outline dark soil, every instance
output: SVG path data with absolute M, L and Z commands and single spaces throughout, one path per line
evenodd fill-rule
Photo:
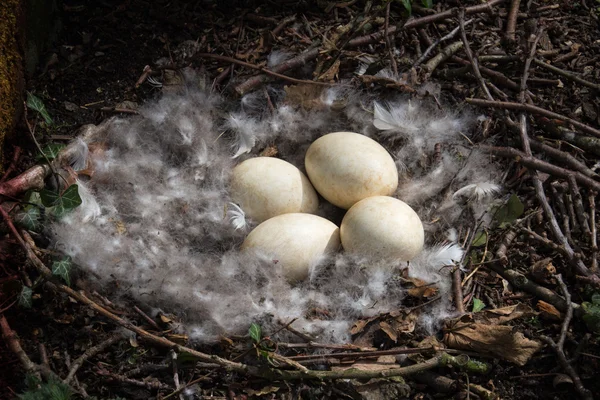
M 169 71 L 189 66 L 206 73 L 214 89 L 235 97 L 235 87 L 259 71 L 219 60 L 184 56 L 192 53 L 190 41 L 195 41 L 199 52 L 223 55 L 263 67 L 271 50 L 284 50 L 297 54 L 322 41 L 322 34 L 331 36 L 335 27 L 350 24 L 350 31 L 337 39 L 337 48 L 301 69 L 285 72 L 298 79 L 314 79 L 313 71 L 321 66 L 321 74 L 339 58 L 340 66 L 322 80 L 330 81 L 353 77 L 359 51 L 376 57 L 375 70 L 391 64 L 384 39 L 349 49 L 348 41 L 384 29 L 385 8 L 379 0 L 365 13 L 365 1 L 338 3 L 323 1 L 147 1 L 139 0 L 79 2 L 59 0 L 63 28 L 56 43 L 48 50 L 37 73 L 27 84 L 27 89 L 42 99 L 57 125 L 37 130 L 40 143 L 67 142 L 83 124 L 96 124 L 133 107 L 160 96 L 161 90 L 144 81 L 135 85 L 147 65 L 156 79 L 167 83 Z M 465 18 L 478 18 L 467 31 L 471 49 L 478 56 L 518 56 L 479 63 L 520 83 L 528 46 L 540 26 L 546 27 L 538 45 L 538 58 L 551 61 L 554 66 L 576 73 L 597 85 L 600 80 L 600 37 L 597 3 L 576 0 L 568 2 L 521 2 L 514 41 L 504 38 L 511 2 L 501 3 L 491 14 L 479 13 Z M 14 304 L 22 282 L 31 285 L 36 279 L 15 241 L 7 236 L 0 244 L 0 308 L 30 359 L 39 364 L 45 350 L 50 368 L 63 379 L 69 370 L 67 365 L 87 349 L 107 339 L 116 328 L 110 321 L 66 296 L 41 285 L 35 291 L 32 308 L 25 309 Z M 170 394 L 174 389 L 168 351 L 132 338 L 111 346 L 86 362 L 77 373 L 78 385 L 97 398 L 147 399 Z M 443 367 L 435 371 L 459 382 L 460 391 L 450 394 L 439 393 L 431 386 L 407 380 L 408 386 L 394 389 L 412 399 L 441 398 L 466 398 L 466 382 L 479 384 L 504 399 L 577 399 L 574 384 L 556 381 L 565 373 L 552 350 L 546 346 L 523 367 L 488 358 L 480 358 L 493 366 L 490 374 L 478 376 Z M 428 46 L 426 35 L 435 41 L 459 25 L 456 17 L 404 31 L 391 39 L 399 51 L 396 60 L 398 70 L 407 75 L 403 86 L 380 80 L 366 86 L 357 76 L 352 81 L 371 90 L 402 90 L 408 92 L 429 78 L 442 84 L 444 96 L 460 104 L 468 97 L 486 98 L 471 70 L 452 58 L 438 67 L 430 78 L 421 65 L 411 74 L 410 67 Z M 198 398 L 249 398 L 249 387 L 273 398 L 361 398 L 353 383 L 270 383 L 211 368 L 183 364 L 179 370 L 182 384 L 204 376 L 195 388 Z M 600 118 L 599 91 L 532 64 L 529 85 L 534 105 L 567 116 L 598 129 Z M 580 280 L 561 250 L 520 234 L 509 250 L 505 267 L 527 273 L 534 262 L 549 257 L 566 282 L 574 302 L 583 303 L 600 289 Z M 566 337 L 565 350 L 586 388 L 599 396 L 600 338 L 576 314 Z M 502 281 L 496 273 L 483 267 L 464 296 L 493 300 L 498 307 L 523 303 L 538 309 L 538 297 L 522 289 L 503 294 Z M 530 117 L 530 133 L 593 168 L 600 157 L 598 150 L 556 139 L 556 128 L 564 124 L 550 118 Z M 15 355 L 4 343 L 0 344 L 0 397 L 11 398 L 24 390 L 24 371 Z M 507 183 L 530 211 L 540 207 L 528 171 L 510 159 Z M 515 323 L 515 329 L 534 339 L 542 335 L 558 340 L 563 314 L 556 321 L 541 315 Z M 498 144 L 521 148 L 519 136 L 506 125 L 501 110 L 480 109 L 496 118 L 481 130 L 484 136 L 498 135 Z M 582 228 L 573 225 L 570 241 L 589 269 L 596 251 Z M 13 145 L 24 148 L 15 173 L 34 165 L 36 151 L 23 123 Z M 248 339 L 232 338 L 203 351 L 233 359 L 249 344 Z M 518 93 L 502 79 L 491 78 L 494 99 L 518 102 Z M 295 32 L 288 23 L 276 36 L 269 33 L 287 18 L 294 16 L 312 27 L 312 38 L 302 28 Z M 474 5 L 478 3 L 448 1 L 429 10 L 413 6 L 417 18 L 455 7 Z M 532 218 L 531 229 L 556 243 L 546 220 Z M 399 1 L 391 6 L 390 27 L 403 23 L 407 16 Z M 495 255 L 507 231 L 489 233 L 490 253 Z M 566 180 L 543 174 L 547 194 L 553 182 L 568 192 Z M 131 309 L 125 311 L 114 305 L 115 311 L 144 326 L 148 323 Z M 590 215 L 589 187 L 580 186 L 585 211 Z M 554 199 L 550 200 L 561 226 L 565 216 Z M 537 282 L 559 293 L 559 288 L 553 279 Z M 84 276 L 74 277 L 74 286 L 87 290 Z M 410 337 L 399 344 L 411 347 L 424 337 Z M 570 168 L 563 160 L 542 157 L 560 167 Z M 146 382 L 143 388 L 114 376 Z M 360 23 L 367 15 L 379 18 L 367 24 Z M 484 249 L 477 247 L 472 253 L 480 260 Z M 156 321 L 163 328 L 169 328 L 168 318 Z M 373 392 L 371 396 L 393 396 L 387 392 Z M 43 249 L 44 237 L 35 237 L 39 247 Z M 380 341 L 386 347 L 392 347 L 388 337 Z M 464 49 L 455 54 L 467 61 Z M 12 158 L 9 145 L 6 160 Z M 272 395 L 264 388 L 274 387 Z

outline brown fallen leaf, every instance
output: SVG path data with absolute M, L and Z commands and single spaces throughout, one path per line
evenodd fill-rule
M 324 106 L 321 96 L 323 91 L 323 87 L 309 84 L 299 84 L 297 85 L 285 86 L 284 89 L 286 93 L 286 103 L 290 105 L 295 105 L 307 110 L 318 109 L 323 108 Z
M 541 349 L 543 345 L 537 341 L 526 338 L 521 332 L 515 331 L 514 327 L 508 326 L 474 322 L 472 315 L 466 315 L 460 318 L 450 321 L 445 331 L 444 338 L 444 342 L 449 348 L 473 351 L 492 355 L 498 358 L 512 362 L 520 366 L 524 366 L 534 353 Z
M 530 307 L 524 304 L 519 304 L 515 305 L 495 309 L 486 310 L 473 314 L 473 320 L 476 322 L 495 325 L 499 325 L 519 318 L 536 316 L 538 314 Z
M 556 273 L 556 267 L 553 266 L 552 262 L 552 258 L 545 258 L 538 261 L 533 264 L 530 270 L 532 277 L 537 281 L 541 283 L 548 284 L 555 284 L 556 282 L 554 276 Z
M 560 312 L 553 305 L 543 301 L 539 300 L 537 304 L 537 307 L 540 312 L 540 316 L 546 319 L 557 321 L 562 321 L 563 318 Z
M 402 280 L 406 282 L 402 287 L 408 286 L 407 295 L 417 298 L 432 298 L 438 294 L 438 288 L 432 284 L 416 278 L 409 277 Z
M 332 367 L 332 370 L 337 371 L 343 371 L 353 369 L 364 371 L 374 371 L 387 370 L 391 369 L 400 368 L 400 365 L 396 363 L 396 357 L 393 355 L 387 355 L 385 356 L 381 356 L 375 360 L 371 361 L 367 360 L 363 360 L 352 364 L 351 365 L 337 366 Z

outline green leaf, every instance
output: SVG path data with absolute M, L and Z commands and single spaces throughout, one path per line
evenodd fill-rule
M 487 242 L 488 237 L 487 232 L 483 231 L 481 231 L 476 234 L 474 238 L 471 246 L 474 247 L 479 247 L 484 246 Z
M 78 192 L 78 185 L 74 184 L 67 188 L 60 196 L 58 193 L 45 189 L 40 192 L 40 197 L 44 206 L 48 207 L 52 207 L 51 213 L 58 218 L 62 217 L 63 215 L 79 206 L 82 202 L 81 198 Z
M 433 7 L 433 0 L 422 0 L 422 3 L 425 8 L 430 9 Z
M 410 0 L 401 0 L 402 4 L 409 14 L 409 16 L 412 12 L 412 5 Z
M 47 189 L 43 189 L 39 192 L 39 196 L 43 206 L 47 207 L 51 207 L 56 204 L 60 196 L 58 193 Z
M 55 143 L 51 143 L 42 149 L 43 154 L 39 154 L 37 157 L 38 161 L 42 161 L 46 159 L 51 160 L 55 159 L 58 155 L 61 150 L 66 147 L 64 144 Z
M 41 211 L 39 207 L 30 205 L 26 207 L 19 213 L 15 216 L 14 221 L 19 225 L 26 229 L 26 230 L 37 231 L 41 228 Z
M 58 219 L 64 215 L 68 212 L 78 207 L 83 202 L 78 192 L 78 185 L 74 184 L 67 188 L 63 194 L 59 198 L 54 207 L 53 213 Z
M 62 260 L 53 262 L 52 267 L 52 271 L 53 275 L 57 276 L 63 279 L 68 286 L 70 286 L 70 273 L 72 265 L 70 257 L 67 257 Z
M 29 92 L 27 92 L 27 106 L 31 109 L 37 111 L 43 118 L 48 125 L 53 124 L 53 121 L 48 112 L 44 104 L 41 99 Z
M 501 226 L 509 224 L 513 222 L 517 219 L 523 214 L 524 210 L 524 205 L 516 195 L 517 194 L 512 194 L 507 203 L 498 209 L 495 215 L 495 219 Z
M 31 190 L 27 192 L 26 193 L 24 197 L 24 201 L 28 203 L 34 204 L 39 206 L 43 206 L 43 204 L 40 196 L 40 192 Z
M 472 312 L 475 313 L 480 311 L 484 309 L 486 305 L 485 303 L 484 303 L 480 300 L 476 298 L 474 298 L 473 301 L 473 307 Z
M 252 339 L 255 343 L 259 343 L 261 341 L 262 337 L 262 331 L 261 326 L 255 323 L 252 323 L 249 329 L 249 334 Z
M 32 297 L 33 293 L 32 289 L 26 286 L 23 286 L 18 298 L 18 305 L 24 308 L 31 308 L 32 306 Z

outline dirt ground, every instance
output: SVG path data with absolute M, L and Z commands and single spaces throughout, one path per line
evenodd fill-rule
M 110 0 L 89 2 L 59 1 L 63 25 L 58 41 L 46 52 L 36 75 L 27 82 L 27 89 L 41 99 L 56 124 L 40 128 L 37 139 L 42 143 L 67 143 L 83 124 L 97 124 L 114 115 L 134 114 L 136 106 L 160 96 L 164 88 L 149 83 L 148 76 L 165 84 L 181 68 L 190 67 L 206 73 L 213 89 L 233 98 L 243 91 L 262 90 L 262 84 L 247 81 L 254 76 L 265 76 L 266 57 L 275 50 L 298 54 L 318 48 L 321 52 L 303 62 L 273 71 L 298 79 L 332 82 L 350 78 L 354 86 L 376 91 L 413 93 L 424 82 L 440 83 L 444 100 L 460 105 L 468 98 L 513 103 L 518 105 L 476 103 L 480 110 L 493 118 L 480 127 L 482 137 L 496 137 L 497 148 L 490 153 L 509 162 L 505 185 L 517 194 L 527 214 L 543 209 L 531 170 L 540 169 L 540 180 L 572 253 L 551 228 L 548 215 L 531 218 L 527 227 L 504 227 L 488 233 L 486 247 L 467 239 L 471 252 L 467 260 L 484 260 L 463 292 L 466 311 L 473 310 L 473 298 L 485 299 L 499 307 L 528 305 L 538 314 L 511 322 L 512 328 L 535 340 L 545 336 L 558 342 L 566 312 L 559 312 L 561 287 L 552 272 L 561 273 L 573 303 L 591 303 L 594 293 L 599 293 L 594 199 L 597 195 L 600 142 L 597 135 L 600 128 L 600 36 L 598 3 L 587 1 L 493 1 L 493 6 L 473 9 L 480 2 L 434 1 L 431 9 L 414 2 L 410 19 L 402 1 L 392 2 L 387 18 L 385 1 L 176 1 Z M 183 360 L 179 367 L 180 381 L 191 386 L 197 398 L 408 398 L 412 399 L 465 398 L 540 399 L 572 399 L 581 396 L 582 387 L 599 397 L 600 323 L 590 323 L 591 317 L 600 320 L 600 310 L 585 320 L 577 310 L 564 336 L 564 353 L 547 345 L 522 367 L 473 350 L 468 356 L 491 366 L 487 374 L 474 374 L 456 366 L 431 370 L 449 380 L 436 385 L 430 377 L 406 378 L 406 382 L 378 382 L 379 389 L 365 389 L 365 380 L 274 382 Z M 118 327 L 106 317 L 61 292 L 36 282 L 39 277 L 28 265 L 17 241 L 8 234 L 0 243 L 0 309 L 29 357 L 65 379 L 72 362 L 92 347 L 110 338 Z M 83 393 L 101 399 L 176 398 L 168 349 L 132 337 L 128 340 L 114 341 L 85 361 L 71 384 L 80 399 Z M 0 397 L 9 399 L 25 391 L 23 362 L 5 340 L 0 347 Z M 7 169 L 16 147 L 22 149 L 11 178 L 36 163 L 37 151 L 23 122 L 19 127 L 19 139 L 7 146 Z M 247 352 L 249 338 L 226 338 L 221 344 L 199 350 L 233 360 Z M 108 308 L 151 330 L 170 330 L 166 315 L 150 323 L 142 314 L 106 302 Z M 464 20 L 475 19 L 465 29 L 470 51 L 479 62 L 478 75 L 464 45 L 445 58 L 431 61 L 460 40 L 460 7 L 467 7 Z M 526 110 L 534 157 L 524 154 L 518 126 L 512 128 L 505 118 L 508 114 L 518 124 L 520 110 Z M 377 325 L 372 331 L 380 350 L 415 345 L 425 338 L 408 335 L 395 345 Z M 17 301 L 22 284 L 36 287 L 31 308 L 19 307 Z M 369 74 L 384 67 L 398 70 L 399 79 L 381 78 Z M 521 102 L 520 86 L 526 61 L 530 62 L 527 94 Z M 371 66 L 361 76 L 355 73 L 363 56 L 372 57 Z M 85 275 L 71 278 L 75 288 L 86 290 Z M 285 357 L 310 354 L 310 348 L 284 351 Z M 505 269 L 530 278 L 523 287 Z M 427 57 L 422 56 L 433 42 L 448 35 Z M 42 235 L 32 235 L 39 249 L 47 243 Z M 560 355 L 571 361 L 572 373 L 560 361 Z M 268 78 L 274 84 L 303 84 Z M 208 58 L 197 53 L 208 53 L 230 58 Z M 397 49 L 391 63 L 389 45 Z M 535 42 L 536 52 L 531 62 L 530 49 Z M 384 41 L 385 31 L 397 32 Z M 468 275 L 477 266 L 465 265 Z M 507 281 L 513 284 L 509 291 L 502 284 Z M 553 291 L 544 298 L 543 288 Z M 582 381 L 573 383 L 575 374 Z

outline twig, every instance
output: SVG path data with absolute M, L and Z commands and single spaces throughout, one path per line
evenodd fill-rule
M 566 301 L 560 296 L 551 290 L 537 284 L 529 279 L 524 275 L 512 269 L 505 269 L 503 266 L 496 263 L 491 263 L 486 266 L 497 273 L 510 283 L 514 287 L 525 291 L 532 294 L 542 300 L 551 304 L 561 311 L 566 311 L 567 307 Z M 577 305 L 573 304 L 573 307 L 580 307 Z
M 592 192 L 589 194 L 590 214 L 591 241 L 592 249 L 592 264 L 590 269 L 595 275 L 598 271 L 597 255 L 598 253 L 597 237 L 596 220 L 596 214 L 595 197 L 597 194 L 597 192 Z
M 180 389 L 180 385 L 178 372 L 177 363 L 177 353 L 173 350 L 170 351 L 170 352 L 172 360 L 173 374 L 173 379 L 176 391 Z M 184 400 L 183 394 L 180 393 L 179 396 L 180 400 Z
M 0 315 L 0 328 L 2 332 L 2 335 L 8 347 L 17 357 L 23 366 L 23 367 L 28 373 L 32 374 L 41 380 L 40 373 L 37 366 L 31 360 L 22 348 L 19 341 L 17 334 L 11 329 L 9 324 L 4 315 Z
M 9 166 L 4 173 L 1 179 L 0 178 L 0 183 L 5 182 L 6 180 L 10 175 L 14 169 L 20 157 L 22 149 L 18 146 L 15 146 L 14 149 L 13 158 L 10 165 Z
M 516 237 L 516 230 L 510 230 L 506 232 L 496 253 L 496 257 L 501 261 L 502 265 L 507 265 L 508 263 L 507 251 L 512 242 Z
M 245 67 L 263 72 L 268 75 L 295 83 L 300 84 L 310 84 L 324 86 L 331 86 L 330 83 L 307 80 L 298 79 L 284 75 L 269 69 L 253 64 L 230 57 L 207 53 L 198 53 L 193 57 L 202 58 L 209 58 L 221 61 L 237 64 Z
M 428 47 L 418 59 L 413 63 L 412 67 L 415 67 L 419 65 L 427 59 L 432 51 L 441 43 L 449 40 L 454 38 L 460 31 L 460 26 L 458 26 L 446 35 L 432 43 L 428 39 Z M 475 20 L 470 18 L 468 21 L 465 21 L 464 25 L 467 26 Z M 419 32 L 421 34 L 420 29 Z
M 548 239 L 527 228 L 521 228 L 522 232 L 526 233 L 532 238 L 560 253 L 564 255 L 565 257 L 569 258 L 573 257 L 572 253 L 567 250 L 564 246 L 559 245 Z M 580 254 L 573 253 L 575 258 L 580 258 Z
M 118 382 L 125 383 L 135 386 L 146 388 L 150 390 L 172 390 L 171 386 L 165 384 L 155 379 L 153 380 L 147 380 L 141 381 L 133 379 L 120 375 L 110 372 L 104 369 L 99 369 L 95 372 L 99 375 L 107 377 Z
M 534 150 L 543 152 L 563 164 L 567 165 L 575 170 L 580 172 L 589 177 L 595 178 L 600 176 L 589 168 L 582 162 L 578 160 L 570 154 L 543 143 L 537 140 L 530 138 L 530 145 Z
M 510 11 L 508 17 L 506 28 L 506 38 L 511 42 L 515 42 L 515 35 L 517 20 L 518 13 L 520 4 L 520 0 L 512 0 L 511 5 Z
M 109 347 L 123 338 L 122 333 L 118 333 L 113 335 L 104 341 L 95 346 L 88 349 L 78 358 L 72 364 L 67 376 L 63 381 L 66 384 L 70 384 L 79 368 L 89 359 Z
M 454 55 L 459 50 L 463 47 L 463 41 L 458 41 L 450 44 L 439 52 L 436 56 L 431 59 L 424 65 L 424 69 L 429 73 L 431 73 L 443 62 Z
M 127 371 L 123 373 L 123 376 L 128 377 L 132 377 L 138 375 L 160 371 L 163 371 L 169 369 L 169 364 L 146 364 L 141 366 Z
M 578 374 L 577 373 L 568 361 L 564 352 L 564 343 L 570 322 L 573 315 L 573 306 L 570 294 L 560 274 L 555 276 L 566 302 L 566 314 L 561 327 L 561 331 L 558 342 L 554 342 L 554 340 L 546 336 L 541 336 L 541 339 L 549 345 L 553 349 L 557 356 L 560 364 L 563 369 L 571 378 L 577 392 L 579 393 L 580 397 L 586 400 L 592 400 L 593 398 L 592 394 L 584 387 Z
M 597 191 L 600 191 L 600 183 L 578 172 L 571 171 L 546 162 L 532 156 L 528 156 L 524 153 L 516 149 L 507 147 L 498 147 L 483 145 L 478 146 L 483 150 L 495 155 L 507 158 L 513 158 L 520 163 L 526 166 L 552 175 L 558 177 L 566 179 L 572 174 L 578 183 Z
M 286 26 L 290 24 L 296 20 L 296 16 L 294 15 L 283 19 L 271 32 L 272 36 L 276 38 L 279 34 Z
M 316 58 L 319 54 L 319 48 L 315 47 L 302 53 L 299 55 L 279 64 L 271 69 L 271 72 L 281 74 L 290 70 L 298 67 Z M 258 75 L 250 78 L 241 84 L 235 87 L 235 90 L 238 95 L 242 96 L 256 87 L 266 82 L 268 78 L 266 75 Z
M 574 201 L 574 205 L 577 218 L 580 226 L 585 234 L 588 235 L 590 234 L 590 228 L 588 222 L 587 216 L 585 214 L 582 198 L 579 188 L 575 179 L 572 174 L 568 179 L 570 191 Z
M 477 59 L 473 55 L 466 35 L 464 18 L 465 10 L 461 8 L 459 12 L 459 20 L 461 35 L 462 40 L 465 47 L 465 51 L 470 62 L 474 73 L 481 88 L 484 93 L 489 100 L 494 100 L 481 74 L 478 63 Z
M 576 82 L 596 90 L 600 90 L 600 85 L 588 81 L 581 78 L 574 73 L 567 71 L 563 70 L 538 59 L 534 59 L 533 62 L 536 65 L 551 71 L 568 79 Z
M 544 116 L 548 118 L 556 119 L 567 122 L 584 132 L 588 133 L 596 137 L 600 137 L 600 130 L 598 130 L 582 123 L 565 116 L 547 110 L 530 104 L 523 104 L 512 102 L 506 102 L 483 100 L 484 99 L 466 98 L 467 103 L 484 107 L 521 111 L 525 111 L 530 113 Z
M 326 358 L 345 359 L 352 359 L 374 357 L 380 357 L 386 355 L 413 354 L 420 354 L 435 351 L 435 348 L 431 347 L 426 347 L 424 348 L 417 348 L 399 349 L 375 351 L 357 352 L 334 353 L 291 356 L 287 358 L 292 360 L 301 361 Z
M 161 331 L 161 329 L 156 322 L 140 309 L 139 307 L 135 306 L 134 305 L 134 310 L 147 322 L 155 329 L 158 331 Z
M 483 66 L 479 66 L 480 72 L 484 75 L 488 76 L 491 80 L 497 84 L 508 88 L 514 91 L 519 91 L 519 85 L 515 82 L 501 73 L 499 72 Z M 456 56 L 453 56 L 450 61 L 461 64 L 465 66 L 471 67 L 471 64 L 469 60 L 466 60 Z M 480 101 L 485 101 L 484 99 Z
M 458 313 L 463 314 L 465 313 L 465 310 L 463 302 L 464 299 L 463 294 L 463 288 L 461 284 L 461 272 L 459 267 L 454 269 L 452 277 L 453 277 L 452 281 L 453 295 L 456 309 Z
M 391 43 L 390 36 L 388 33 L 389 27 L 389 23 L 390 9 L 392 1 L 388 0 L 386 8 L 385 22 L 384 27 L 384 33 L 386 44 L 388 51 L 391 64 L 394 75 L 396 78 L 398 75 L 398 70 L 396 61 L 394 55 L 393 49 Z

